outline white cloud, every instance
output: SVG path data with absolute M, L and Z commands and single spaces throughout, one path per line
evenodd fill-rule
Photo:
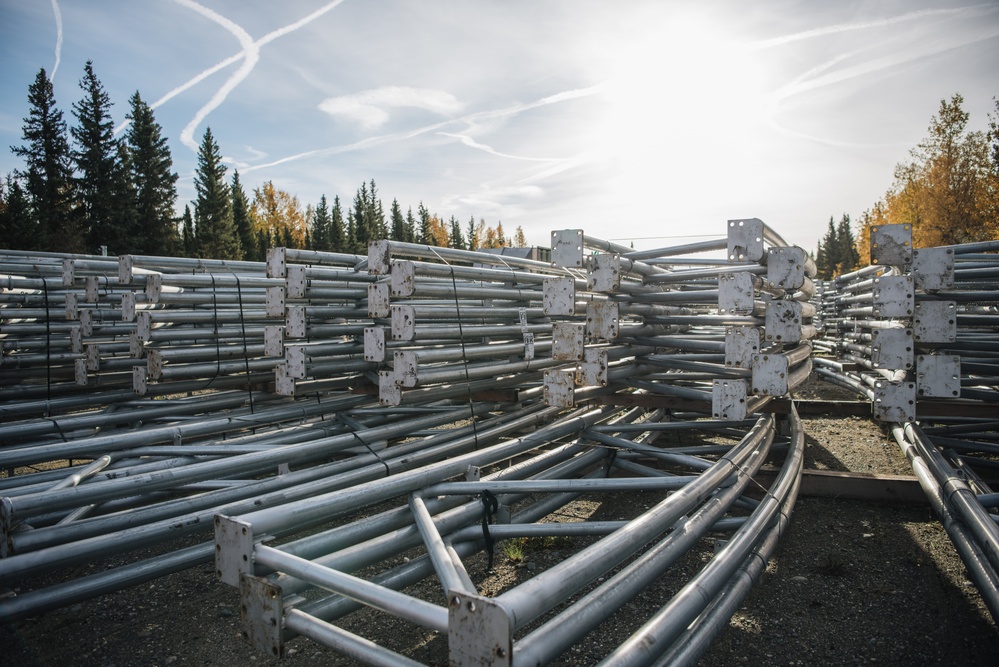
M 400 86 L 385 86 L 349 95 L 328 98 L 319 104 L 319 109 L 335 117 L 341 117 L 358 124 L 365 130 L 376 129 L 386 123 L 389 119 L 388 109 L 408 107 L 422 109 L 446 116 L 450 116 L 462 110 L 463 104 L 453 95 L 444 91 Z

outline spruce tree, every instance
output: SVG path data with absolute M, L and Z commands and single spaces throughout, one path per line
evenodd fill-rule
M 467 246 L 469 250 L 478 250 L 477 235 L 477 228 L 474 216 L 473 214 L 468 222 L 466 236 Z
M 357 225 L 355 218 L 355 214 L 353 210 L 348 210 L 346 222 L 346 227 L 344 247 L 346 252 L 355 253 L 359 253 L 360 243 L 358 238 Z
M 310 237 L 311 239 L 311 247 L 316 250 L 321 251 L 328 252 L 332 250 L 330 243 L 332 220 L 327 201 L 326 196 L 322 195 L 319 203 L 313 212 Z
M 405 236 L 404 241 L 410 243 L 415 243 L 417 238 L 416 226 L 416 222 L 411 205 L 407 210 L 405 225 Z
M 462 233 L 460 223 L 455 216 L 452 215 L 449 221 L 451 229 L 450 234 L 450 247 L 458 249 L 465 249 L 465 242 Z
M 377 188 L 374 179 L 371 179 L 369 184 L 367 208 L 368 214 L 369 240 L 379 240 L 388 238 L 388 228 L 386 223 L 383 205 L 377 193 Z M 367 252 L 366 246 L 363 252 Z
M 141 232 L 138 244 L 138 253 L 161 255 L 190 254 L 178 233 L 175 211 L 177 197 L 176 184 L 179 176 L 173 170 L 172 155 L 159 123 L 155 119 L 153 111 L 136 91 L 130 99 L 129 125 L 125 135 L 125 141 L 130 158 L 129 169 L 135 193 L 135 209 Z
M 367 252 L 368 242 L 375 237 L 373 206 L 370 199 L 370 194 L 367 188 L 367 183 L 362 183 L 355 195 L 352 210 L 353 231 L 354 235 L 352 252 L 363 254 Z
M 347 249 L 347 240 L 343 213 L 341 203 L 338 195 L 335 195 L 331 214 L 331 222 L 329 238 L 329 242 L 330 250 L 336 252 L 345 252 Z
M 33 217 L 28 199 L 19 181 L 13 175 L 7 174 L 5 184 L 0 182 L 0 242 L 7 248 L 18 250 L 30 250 L 36 248 L 37 236 L 38 231 L 37 222 Z
M 28 100 L 30 105 L 29 116 L 23 119 L 22 137 L 26 145 L 11 148 L 14 153 L 25 160 L 25 169 L 16 173 L 24 179 L 25 189 L 37 227 L 36 249 L 64 252 L 80 252 L 85 247 L 74 207 L 74 182 L 66 125 L 62 113 L 56 106 L 52 85 L 42 68 L 29 88 Z
M 390 239 L 397 241 L 406 241 L 406 222 L 403 216 L 397 199 L 393 199 L 390 209 L 391 226 Z
M 257 246 L 250 214 L 250 206 L 248 198 L 240 182 L 238 170 L 234 170 L 230 189 L 231 193 L 233 222 L 240 240 L 240 245 L 246 260 L 263 261 L 265 257 L 257 256 L 255 250 Z
M 833 277 L 838 261 L 838 254 L 839 246 L 837 242 L 837 234 L 834 219 L 831 215 L 829 220 L 827 232 L 818 244 L 816 262 L 817 276 L 821 279 L 829 280 Z
M 421 201 L 418 206 L 419 229 L 417 239 L 418 244 L 433 245 L 433 237 L 431 229 L 431 217 L 428 210 Z
M 121 251 L 115 250 L 113 254 L 138 253 L 147 248 L 154 251 L 145 254 L 174 254 L 171 248 L 149 248 L 148 244 L 143 244 L 144 228 L 136 207 L 137 199 L 135 185 L 132 175 L 131 156 L 124 142 L 118 141 L 116 146 L 117 158 L 115 162 L 116 167 L 112 174 L 109 185 L 109 197 L 115 204 L 114 208 L 116 217 L 115 225 L 123 245 Z M 174 226 L 173 237 L 178 237 Z
M 197 197 L 195 204 L 194 218 L 199 257 L 223 259 L 242 259 L 242 252 L 239 236 L 234 223 L 229 187 L 226 181 L 226 168 L 221 161 L 221 154 L 209 128 L 206 129 L 198 155 L 198 166 L 195 178 Z
M 849 214 L 844 214 L 837 226 L 836 233 L 837 255 L 838 263 L 836 275 L 840 275 L 854 270 L 858 267 L 860 259 L 856 246 L 855 238 L 851 228 L 851 222 Z
M 78 124 L 69 130 L 76 143 L 71 155 L 77 171 L 76 188 L 87 250 L 94 253 L 102 245 L 113 255 L 135 252 L 133 245 L 138 239 L 138 230 L 129 228 L 129 222 L 135 219 L 128 211 L 134 206 L 129 180 L 120 159 L 119 142 L 114 135 L 110 111 L 112 104 L 108 95 L 94 72 L 92 61 L 87 61 L 84 75 L 79 84 L 84 93 L 83 99 L 73 105 L 73 112 Z
M 198 247 L 195 232 L 192 214 L 189 205 L 185 205 L 182 221 L 182 252 L 185 257 L 198 257 Z

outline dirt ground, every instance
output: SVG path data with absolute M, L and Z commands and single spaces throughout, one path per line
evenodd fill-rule
M 763 577 L 700 662 L 707 667 L 741 664 L 758 665 L 994 665 L 999 654 L 999 634 L 947 536 L 926 504 L 870 501 L 800 496 L 789 527 Z M 0 664 L 20 667 L 77 665 L 113 667 L 165 665 L 346 665 L 354 663 L 305 638 L 292 639 L 283 662 L 254 652 L 240 637 L 237 591 L 216 581 L 213 566 L 207 564 L 23 621 L 0 623 Z M 895 444 L 872 421 L 860 417 L 806 418 L 806 468 L 909 476 L 911 470 Z M 639 598 L 562 657 L 560 665 L 594 665 L 653 612 L 709 558 L 710 545 L 705 545 Z M 353 615 L 347 625 L 426 664 L 447 664 L 446 638 L 433 633 L 399 628 L 396 622 L 365 613 Z M 562 558 L 559 545 L 532 549 L 514 559 L 501 549 L 491 573 L 480 555 L 467 563 L 482 592 L 497 591 Z M 610 496 L 566 509 L 594 518 L 619 518 L 621 498 Z M 110 562 L 80 565 L 80 573 L 114 565 Z M 440 592 L 431 587 L 420 592 L 431 599 Z M 181 543 L 196 544 L 209 536 Z

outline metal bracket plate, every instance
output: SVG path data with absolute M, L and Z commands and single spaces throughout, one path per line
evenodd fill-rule
M 872 329 L 872 362 L 875 368 L 893 370 L 909 370 L 913 368 L 914 354 L 914 341 L 911 328 L 903 329 Z
M 588 348 L 584 350 L 584 361 L 578 366 L 576 374 L 576 385 L 585 387 L 592 386 L 607 386 L 608 380 L 608 358 L 607 351 L 599 348 Z
M 397 382 L 397 378 L 395 372 L 391 370 L 382 370 L 378 372 L 379 382 L 379 403 L 384 406 L 397 406 L 401 404 L 402 390 L 400 386 Z
M 959 398 L 961 393 L 961 371 L 960 356 L 942 354 L 940 355 L 917 355 L 916 360 L 917 394 L 922 397 Z
M 775 299 L 768 303 L 765 318 L 765 333 L 767 340 L 782 343 L 793 343 L 801 340 L 802 330 L 802 303 L 791 300 Z
M 588 280 L 588 288 L 593 291 L 604 292 L 616 292 L 620 287 L 621 272 L 620 267 L 620 255 L 613 253 L 601 253 L 594 257 L 589 269 Z
M 787 357 L 782 354 L 757 354 L 753 356 L 752 379 L 752 394 L 759 395 L 777 397 L 785 395 L 789 389 L 788 385 L 789 363 Z
M 912 229 L 910 224 L 886 224 L 871 227 L 870 236 L 870 243 L 871 263 L 879 265 L 900 266 L 905 266 L 910 264 L 912 260 Z
M 801 288 L 804 284 L 806 256 L 805 251 L 798 247 L 776 247 L 768 249 L 767 280 L 770 288 L 780 288 L 791 291 Z
M 552 327 L 552 358 L 559 361 L 578 361 L 583 359 L 584 347 L 584 324 L 572 322 L 553 322 Z
M 240 583 L 240 576 L 244 574 L 253 574 L 253 556 L 254 538 L 252 525 L 241 521 L 237 518 L 216 514 L 214 523 L 216 552 L 215 556 L 216 574 L 220 581 L 237 588 Z
M 728 259 L 732 261 L 749 262 L 759 262 L 764 256 L 764 225 L 761 219 L 755 218 L 749 219 L 734 219 L 728 221 L 728 235 L 727 239 Z
M 371 275 L 389 275 L 391 271 L 390 263 L 391 259 L 390 245 L 388 240 L 375 240 L 368 243 L 368 273 Z
M 617 302 L 606 301 L 604 302 L 591 302 L 587 304 L 586 321 L 586 336 L 590 338 L 608 340 L 616 339 L 619 334 L 620 306 Z
M 873 417 L 880 421 L 902 423 L 915 420 L 916 387 L 914 382 L 903 382 L 893 383 L 886 380 L 875 383 L 875 396 L 873 404 Z
M 387 282 L 368 284 L 368 295 L 367 302 L 368 316 L 372 318 L 385 318 L 390 316 L 390 286 Z
M 266 257 L 266 267 L 267 277 L 272 278 L 286 278 L 286 255 L 285 248 L 281 247 L 272 247 L 267 250 Z
M 913 249 L 912 254 L 912 273 L 917 288 L 929 291 L 948 289 L 954 286 L 954 252 L 952 248 L 940 247 Z
M 390 281 L 391 295 L 394 297 L 405 297 L 412 296 L 415 291 L 415 266 L 413 262 L 408 260 L 394 260 L 391 265 L 391 274 Z
M 416 386 L 418 381 L 418 373 L 417 354 L 415 350 L 396 350 L 393 356 L 393 369 L 395 376 L 395 382 L 401 386 L 411 388 Z
M 570 408 L 574 406 L 574 371 L 562 369 L 547 369 L 544 374 L 544 380 L 543 395 L 545 403 L 550 406 Z
M 249 575 L 242 575 L 239 583 L 241 606 L 240 618 L 243 638 L 256 650 L 275 658 L 283 657 L 284 650 L 283 641 L 283 598 L 281 588 L 273 584 L 266 579 Z
M 412 306 L 402 305 L 393 305 L 390 310 L 391 320 L 391 330 L 392 340 L 403 341 L 407 341 L 412 340 L 415 336 L 415 310 Z
M 282 286 L 271 286 L 266 288 L 265 295 L 265 299 L 266 313 L 268 317 L 283 317 L 285 313 L 286 297 L 286 289 Z
M 286 276 L 287 298 L 304 298 L 305 296 L 308 282 L 307 277 L 307 268 L 302 265 L 290 265 L 286 267 L 287 278 Z
M 914 340 L 920 343 L 947 343 L 956 341 L 957 326 L 956 321 L 957 308 L 955 301 L 920 301 L 915 304 L 913 322 Z
M 725 339 L 725 366 L 740 368 L 751 368 L 753 357 L 759 350 L 762 343 L 762 331 L 756 327 L 732 327 L 726 330 Z
M 566 268 L 583 268 L 583 230 L 556 230 L 551 232 L 551 259 L 553 267 Z
M 495 599 L 465 594 L 451 594 L 449 602 L 448 640 L 449 652 L 449 664 L 454 665 L 489 665 L 493 667 L 507 667 L 512 664 L 512 644 L 513 624 L 508 614 Z
M 385 361 L 386 344 L 385 339 L 385 327 L 365 327 L 363 336 L 364 352 L 364 361 L 381 363 Z
M 736 420 L 742 420 L 746 418 L 746 404 L 748 393 L 747 383 L 743 380 L 733 379 L 714 379 L 712 383 L 712 414 L 715 419 Z
M 882 276 L 874 279 L 873 292 L 873 311 L 875 316 L 885 318 L 908 318 L 912 316 L 914 308 L 914 297 L 913 280 L 910 275 L 903 276 Z
M 570 316 L 575 314 L 575 280 L 571 277 L 546 277 L 543 282 L 543 311 L 546 316 Z
M 737 272 L 735 273 L 723 273 L 718 276 L 719 284 L 719 294 L 718 301 L 720 314 L 739 315 L 751 315 L 755 306 L 755 292 L 752 275 L 747 272 Z
M 279 357 L 283 355 L 284 337 L 284 326 L 274 325 L 265 325 L 264 332 L 264 356 Z
M 306 326 L 306 313 L 305 306 L 295 305 L 285 307 L 285 336 L 288 338 L 305 338 L 307 329 Z

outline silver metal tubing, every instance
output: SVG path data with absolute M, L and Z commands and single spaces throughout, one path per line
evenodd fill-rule
M 995 571 L 999 572 L 999 528 L 978 501 L 974 493 L 946 461 L 942 454 L 928 441 L 916 424 L 911 422 L 904 425 L 905 439 L 915 445 L 916 450 L 929 467 L 940 484 L 944 500 L 955 512 L 972 535 Z
M 637 251 L 621 246 L 614 252 L 623 252 L 623 256 L 633 260 L 643 260 L 647 259 L 672 257 L 689 254 L 727 249 L 727 238 L 720 238 L 698 242 L 643 251 Z M 589 245 L 590 238 L 584 236 L 584 241 Z
M 462 571 L 459 575 L 459 569 L 448 550 L 438 531 L 421 495 L 417 493 L 410 493 L 409 498 L 409 503 L 415 522 L 438 577 L 443 585 L 445 598 L 449 600 L 451 593 L 465 594 L 477 592 L 474 584 L 470 587 L 466 584 L 467 574 Z
M 522 627 L 614 567 L 637 549 L 650 541 L 714 492 L 720 484 L 734 474 L 753 457 L 759 455 L 758 448 L 766 449 L 773 437 L 773 417 L 763 417 L 739 446 L 692 482 L 675 492 L 650 511 L 641 521 L 635 521 L 596 544 L 581 551 L 517 587 L 500 595 L 497 600 L 508 612 L 516 627 Z
M 300 635 L 305 636 L 333 648 L 343 655 L 366 665 L 372 665 L 380 667 L 422 667 L 423 663 L 409 659 L 372 642 L 296 609 L 290 609 L 285 617 L 285 629 Z
M 39 528 L 13 535 L 13 550 L 24 552 L 147 525 L 166 519 L 165 532 L 176 532 L 178 524 L 195 529 L 209 521 L 215 512 L 237 512 L 288 500 L 381 477 L 390 472 L 395 472 L 446 457 L 448 453 L 471 447 L 477 442 L 491 442 L 538 420 L 541 406 L 534 406 L 510 414 L 492 418 L 477 429 L 472 426 L 448 430 L 420 441 L 401 444 L 393 448 L 391 455 L 381 456 L 375 453 L 363 453 L 347 460 L 315 466 L 260 480 L 250 486 L 162 502 L 152 506 L 135 509 L 124 514 L 97 517 L 58 529 Z M 125 546 L 130 538 L 121 531 L 113 542 Z M 453 419 L 453 413 L 441 413 L 447 424 Z M 285 490 L 298 487 L 292 492 Z
M 906 430 L 902 424 L 895 424 L 892 428 L 893 436 L 912 466 L 914 472 L 930 503 L 958 552 L 967 569 L 969 576 L 974 582 L 994 620 L 999 618 L 999 576 L 991 562 L 973 538 L 970 530 L 952 510 L 945 499 L 945 493 L 935 473 L 930 467 L 933 461 L 927 461 L 913 443 L 907 439 Z
M 566 417 L 531 434 L 474 452 L 454 457 L 428 470 L 417 470 L 396 475 L 389 479 L 362 485 L 347 490 L 317 496 L 306 501 L 291 503 L 272 510 L 264 510 L 240 516 L 239 520 L 252 524 L 259 534 L 280 530 L 301 529 L 359 507 L 358 503 L 369 504 L 408 493 L 458 474 L 463 474 L 469 465 L 481 465 L 503 460 L 532 449 L 540 443 L 567 436 L 585 429 L 605 415 L 604 410 L 577 410 Z
M 644 589 L 648 582 L 660 576 L 710 530 L 717 525 L 718 520 L 747 486 L 755 469 L 760 465 L 763 457 L 757 457 L 745 475 L 740 475 L 735 484 L 720 490 L 717 496 L 700 507 L 685 520 L 682 528 L 674 531 L 633 562 L 560 614 L 518 641 L 514 647 L 515 664 L 546 664 L 555 658 Z
M 438 247 L 394 241 L 376 241 L 369 246 L 369 260 L 373 251 L 383 244 L 386 250 L 381 252 L 388 252 L 394 257 L 408 257 L 429 260 L 467 262 L 471 262 L 482 265 L 516 267 L 541 271 L 547 273 L 565 273 L 554 269 L 549 263 L 515 257 L 508 255 L 502 255 Z
M 792 412 L 792 447 L 773 487 L 747 521 L 735 533 L 714 558 L 638 631 L 614 650 L 601 664 L 606 665 L 648 665 L 686 629 L 704 610 L 710 601 L 716 597 L 766 533 L 767 528 L 782 510 L 790 514 L 793 501 L 784 509 L 784 501 L 796 491 L 804 454 L 804 435 L 797 417 Z
M 317 566 L 312 562 L 259 543 L 254 552 L 257 563 L 310 582 L 380 610 L 411 621 L 428 628 L 444 632 L 448 629 L 448 609 L 372 584 L 365 580 L 324 567 Z

